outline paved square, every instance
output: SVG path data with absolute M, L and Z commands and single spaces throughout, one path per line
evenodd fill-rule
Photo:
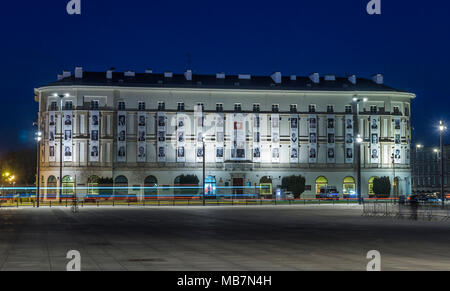
M 70 250 L 80 250 L 82 270 L 173 270 L 182 271 L 197 270 L 201 271 L 220 270 L 365 270 L 368 261 L 365 256 L 370 249 L 382 252 L 382 270 L 450 270 L 450 222 L 396 220 L 392 218 L 363 217 L 358 206 L 300 206 L 156 207 L 104 207 L 81 208 L 79 213 L 73 214 L 69 208 L 46 208 L 0 209 L 0 270 L 65 270 L 67 262 L 66 253 Z

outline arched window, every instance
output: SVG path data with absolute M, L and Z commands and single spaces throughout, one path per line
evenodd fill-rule
M 368 192 L 369 196 L 373 196 L 375 195 L 373 191 L 373 183 L 375 178 L 378 178 L 376 177 L 371 177 L 368 182 Z
M 328 181 L 326 177 L 322 176 L 321 176 L 316 179 L 316 194 L 320 194 L 322 188 L 326 188 L 328 185 Z
M 149 176 L 145 178 L 144 183 L 144 192 L 145 198 L 156 198 L 158 192 L 157 189 L 158 185 L 158 181 L 156 177 L 154 176 Z
M 173 192 L 176 194 L 174 195 L 183 196 L 199 196 L 199 193 L 201 193 L 201 186 L 199 190 L 198 184 L 199 186 L 199 180 L 197 176 L 193 175 L 183 175 L 176 177 L 174 180 L 174 184 L 175 188 Z
M 47 182 L 47 199 L 56 199 L 57 195 L 57 180 L 55 176 L 49 176 Z
M 127 198 L 128 194 L 128 179 L 124 176 L 119 176 L 115 178 L 114 183 L 114 195 L 118 198 Z
M 349 176 L 349 177 L 344 178 L 343 187 L 343 194 L 346 195 L 354 195 L 356 192 L 356 184 L 354 178 Z
M 99 195 L 99 177 L 94 175 L 94 176 L 89 177 L 87 183 L 88 181 L 88 195 Z
M 68 198 L 72 197 L 75 193 L 75 185 L 73 177 L 69 176 L 65 176 L 62 181 L 62 194 L 64 198 Z

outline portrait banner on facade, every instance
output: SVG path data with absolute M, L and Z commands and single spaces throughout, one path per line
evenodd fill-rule
M 196 140 L 196 162 L 199 163 L 203 162 L 204 153 L 203 152 L 203 133 L 204 123 L 203 106 L 201 105 L 197 105 L 195 106 L 194 107 L 194 124 Z
M 353 115 L 345 115 L 345 156 L 345 163 L 349 164 L 353 164 L 354 160 L 354 144 L 355 146 L 354 139 L 354 133 L 355 135 L 354 128 L 354 119 Z
M 158 112 L 157 115 L 157 127 L 156 125 L 157 133 L 157 159 L 158 163 L 162 163 L 166 162 L 166 131 L 167 125 L 166 127 L 167 122 L 166 113 L 164 112 Z
M 394 163 L 396 164 L 400 164 L 401 162 L 401 118 L 399 117 L 395 117 L 394 120 L 394 153 L 393 151 L 394 157 Z
M 92 162 L 99 162 L 100 148 L 100 144 L 99 140 L 100 136 L 100 115 L 99 111 L 90 111 L 90 116 L 89 127 L 90 131 L 89 152 L 89 161 Z
M 380 159 L 380 146 L 379 142 L 380 130 L 379 117 L 374 115 L 375 116 L 370 116 L 370 138 L 371 142 L 370 151 L 370 156 L 371 164 L 378 164 Z
M 217 112 L 215 121 L 216 135 L 216 162 L 219 163 L 223 163 L 224 161 L 224 114 L 222 113 L 218 113 Z
M 185 138 L 186 128 L 187 117 L 184 113 L 178 112 L 177 115 L 177 148 L 176 158 L 177 156 L 177 162 L 182 163 L 186 162 L 186 156 L 185 152 L 186 144 L 186 136 Z
M 296 114 L 292 114 L 290 118 L 290 163 L 291 163 L 295 164 L 299 162 L 299 116 Z
M 261 123 L 260 114 L 255 113 L 257 114 L 253 114 L 252 120 L 253 126 L 253 162 L 256 163 L 260 163 L 261 161 L 261 130 L 260 132 L 261 127 Z
M 48 134 L 49 147 L 49 162 L 56 162 L 55 142 L 56 130 L 56 116 L 55 111 L 50 111 L 49 114 L 48 126 L 49 130 L 48 129 L 49 135 Z
M 140 163 L 144 163 L 148 160 L 146 158 L 147 148 L 147 142 L 146 138 L 147 134 L 146 127 L 147 129 L 147 116 L 145 111 L 139 111 L 137 115 L 138 121 L 138 125 L 137 146 L 137 162 Z
M 245 122 L 245 115 L 241 113 L 235 113 L 231 115 L 232 117 L 231 121 L 232 121 L 231 149 L 231 160 L 242 161 L 246 159 L 246 148 L 245 150 L 246 145 Z
M 126 126 L 127 124 L 127 115 L 125 111 L 118 111 L 117 116 L 117 161 L 120 162 L 126 162 L 126 158 L 127 146 L 126 142 L 127 130 Z
M 272 114 L 271 117 L 271 122 L 272 142 L 272 163 L 279 163 L 280 161 L 280 115 L 278 114 Z
M 309 117 L 309 163 L 313 164 L 318 162 L 317 161 L 317 142 L 318 137 L 317 135 L 318 131 L 317 129 L 318 125 L 318 121 L 317 116 L 318 115 L 312 114 Z
M 335 141 L 335 120 L 336 122 L 335 115 L 327 115 L 327 163 L 334 163 L 336 162 L 335 155 L 335 148 L 336 150 Z
M 65 163 L 66 162 L 71 162 L 73 159 L 73 136 L 72 138 L 73 130 L 72 131 L 73 127 L 72 128 L 73 122 L 73 112 L 71 111 L 64 111 L 63 114 L 63 132 L 64 140 L 63 147 L 64 145 L 64 150 L 63 154 Z

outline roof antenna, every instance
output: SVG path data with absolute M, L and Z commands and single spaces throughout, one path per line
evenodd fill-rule
M 192 57 L 190 52 L 187 52 L 186 55 L 186 62 L 187 68 L 185 69 L 192 69 Z

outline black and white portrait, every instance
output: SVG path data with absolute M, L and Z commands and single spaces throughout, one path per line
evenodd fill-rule
M 310 151 L 310 153 L 309 158 L 311 159 L 315 159 L 316 157 L 316 150 L 315 148 L 311 148 Z
M 334 144 L 335 142 L 335 135 L 333 134 L 328 134 L 328 144 Z
M 91 155 L 91 157 L 98 157 L 99 155 L 98 147 L 96 146 L 92 146 Z
M 141 145 L 138 149 L 138 158 L 142 159 L 146 157 L 145 148 L 142 146 Z
M 291 118 L 291 128 L 293 129 L 297 129 L 298 127 L 298 118 Z
M 291 151 L 291 159 L 297 159 L 298 157 L 298 149 L 296 148 L 292 148 Z
M 334 129 L 335 124 L 334 126 L 334 124 L 335 120 L 333 118 L 329 118 L 328 121 L 328 129 Z
M 142 142 L 146 141 L 146 132 L 141 130 L 142 131 L 138 131 L 138 141 Z
M 312 129 L 316 129 L 317 127 L 317 119 L 315 118 L 310 118 L 310 128 Z
M 335 158 L 335 154 L 334 149 L 330 148 L 329 150 L 328 148 L 328 159 L 333 159 Z
M 146 119 L 144 115 L 140 115 L 139 117 L 139 121 L 138 126 L 143 127 L 147 126 L 146 125 Z
M 66 115 L 64 124 L 68 126 L 71 126 L 72 124 L 71 115 Z
M 217 148 L 216 151 L 216 157 L 221 158 L 223 158 L 223 148 Z
M 353 149 L 349 148 L 347 148 L 346 151 L 346 159 L 353 159 Z
M 119 139 L 117 140 L 121 141 L 125 141 L 126 139 L 126 134 L 124 130 L 123 130 L 121 131 L 120 131 L 119 135 Z
M 99 139 L 99 131 L 97 130 L 92 130 L 91 133 L 91 137 L 92 141 L 98 141 Z
M 55 147 L 54 146 L 50 146 L 49 149 L 49 153 L 50 157 L 54 157 L 55 155 Z
M 119 147 L 118 154 L 119 157 L 125 157 L 126 155 L 125 151 L 125 147 L 124 146 L 120 146 L 122 147 Z
M 161 142 L 165 142 L 166 140 L 165 132 L 163 131 L 159 131 L 158 134 L 158 141 Z
M 159 147 L 158 150 L 158 157 L 163 158 L 164 158 L 166 154 L 165 153 L 165 147 Z
M 318 142 L 317 141 L 316 133 L 310 133 L 310 143 L 314 144 Z
M 371 158 L 374 159 L 378 159 L 378 150 L 376 149 L 374 149 L 370 152 L 372 153 Z
M 177 152 L 177 156 L 180 158 L 184 158 L 185 156 L 185 148 L 183 147 L 178 147 Z
M 70 147 L 65 147 L 65 157 L 71 157 L 72 156 L 71 149 Z
M 371 143 L 374 144 L 378 144 L 378 134 L 372 134 L 371 137 Z
M 346 128 L 349 129 L 353 129 L 353 123 L 352 119 L 346 119 Z
M 261 153 L 260 152 L 260 148 L 258 147 L 256 148 L 254 148 L 253 153 L 253 157 L 256 158 L 260 158 Z
M 371 127 L 372 130 L 377 130 L 378 128 L 378 122 L 376 118 L 372 118 Z
M 98 126 L 99 124 L 98 116 L 96 115 L 92 115 L 92 125 L 94 126 Z
M 118 118 L 118 125 L 122 127 L 124 127 L 126 124 L 126 119 L 125 115 L 119 115 Z
M 65 141 L 68 141 L 72 139 L 72 131 L 70 130 L 65 130 Z

